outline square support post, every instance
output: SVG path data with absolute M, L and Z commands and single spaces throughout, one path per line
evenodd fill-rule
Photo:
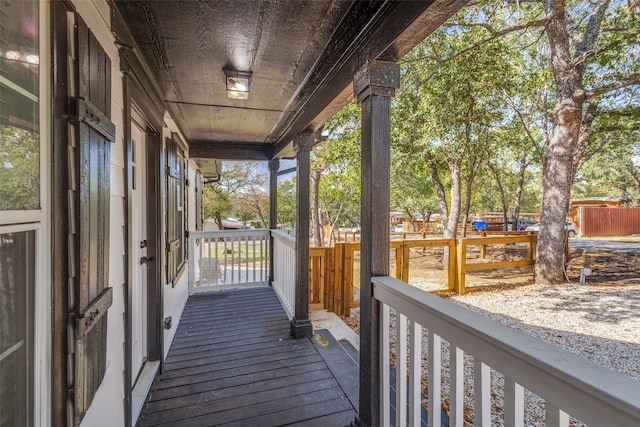
M 277 184 L 279 165 L 279 160 L 277 159 L 270 160 L 268 165 L 270 174 L 269 175 L 269 228 L 272 230 L 277 228 Z M 270 254 L 269 263 L 269 283 L 272 284 L 274 277 L 274 241 L 273 237 L 270 237 L 269 254 Z
M 354 94 L 362 105 L 361 204 L 361 274 L 360 301 L 360 371 L 359 412 L 356 424 L 362 426 L 378 426 L 383 424 L 380 418 L 381 392 L 380 365 L 380 303 L 374 299 L 371 278 L 375 276 L 389 276 L 389 223 L 390 201 L 390 113 L 391 99 L 399 86 L 400 70 L 396 63 L 370 60 L 354 77 Z
M 297 160 L 297 175 L 296 192 L 297 196 L 296 223 L 296 280 L 295 315 L 291 322 L 291 334 L 295 339 L 308 337 L 312 336 L 312 325 L 309 319 L 308 299 L 309 295 L 309 254 L 310 204 L 309 200 L 310 188 L 310 152 L 314 143 L 314 133 L 300 133 L 293 142 Z

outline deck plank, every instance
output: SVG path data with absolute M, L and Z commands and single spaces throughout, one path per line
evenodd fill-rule
M 352 404 L 324 358 L 310 339 L 295 340 L 289 336 L 289 322 L 278 299 L 269 287 L 262 287 L 191 296 L 186 305 L 162 372 L 155 380 L 137 425 L 142 426 L 275 426 L 286 425 L 345 426 L 355 419 L 356 413 Z

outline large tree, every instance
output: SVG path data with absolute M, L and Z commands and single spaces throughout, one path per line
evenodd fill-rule
M 265 227 L 267 223 L 264 214 L 267 210 L 267 197 L 265 188 L 266 178 L 263 170 L 258 162 L 224 162 L 222 168 L 220 180 L 205 186 L 204 203 L 204 214 L 206 218 L 213 218 L 220 229 L 224 228 L 221 221 L 226 217 L 234 215 L 240 218 L 246 224 L 249 220 L 258 219 Z
M 420 159 L 430 174 L 437 198 L 445 236 L 456 237 L 460 216 L 468 217 L 470 197 L 474 180 L 485 163 L 491 146 L 493 129 L 503 121 L 506 103 L 500 92 L 514 85 L 511 69 L 510 52 L 498 42 L 487 42 L 463 53 L 458 54 L 477 39 L 482 30 L 474 28 L 453 31 L 445 26 L 411 51 L 403 60 L 403 75 L 402 84 L 394 103 L 394 113 L 393 142 L 399 149 Z
M 610 15 L 620 15 L 622 5 L 606 0 L 590 2 L 569 3 L 564 0 L 543 0 L 546 34 L 549 45 L 550 66 L 555 80 L 555 104 L 549 113 L 552 129 L 549 144 L 544 156 L 543 177 L 543 199 L 535 276 L 538 283 L 555 284 L 564 282 L 564 246 L 562 237 L 564 233 L 564 223 L 569 206 L 573 178 L 584 154 L 590 145 L 594 122 L 606 94 L 640 83 L 637 56 L 638 29 L 631 20 L 621 16 L 617 19 L 613 16 L 607 17 L 607 12 L 611 5 Z M 627 70 L 620 69 L 610 72 L 608 68 L 620 61 L 619 54 L 626 55 L 636 53 L 635 64 L 628 64 Z M 625 50 L 626 44 L 635 41 L 635 46 Z M 607 103 L 616 103 L 615 99 L 606 99 Z
M 602 148 L 601 139 L 594 137 L 605 117 L 614 117 L 621 111 L 637 116 L 639 99 L 638 88 L 640 81 L 638 54 L 639 29 L 633 13 L 637 4 L 620 0 L 533 0 L 515 1 L 505 2 L 476 1 L 471 3 L 435 33 L 437 37 L 443 32 L 451 40 L 462 34 L 470 34 L 467 45 L 447 44 L 456 48 L 447 55 L 434 55 L 427 50 L 420 59 L 432 62 L 438 72 L 447 64 L 465 57 L 472 52 L 498 42 L 520 54 L 523 76 L 530 67 L 535 70 L 539 65 L 539 58 L 544 54 L 551 79 L 548 83 L 543 82 L 537 87 L 547 101 L 544 118 L 536 119 L 536 126 L 546 132 L 542 155 L 542 174 L 543 196 L 536 268 L 536 279 L 538 283 L 554 284 L 563 282 L 564 222 L 568 211 L 572 185 L 576 173 L 585 160 Z M 521 95 L 508 93 L 512 106 L 521 106 Z M 437 47 L 442 46 L 438 39 L 425 42 Z M 522 88 L 530 92 L 532 88 L 523 84 Z M 496 75 L 503 76 L 502 70 L 498 70 Z M 464 76 L 469 71 L 461 70 Z

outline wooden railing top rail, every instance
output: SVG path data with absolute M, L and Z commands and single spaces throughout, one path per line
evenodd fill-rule
M 232 230 L 216 230 L 194 231 L 189 231 L 189 237 L 193 239 L 202 238 L 231 237 L 256 236 L 263 236 L 269 234 L 269 230 L 263 229 L 234 229 Z
M 418 323 L 430 329 L 452 344 L 471 354 L 544 399 L 549 403 L 589 425 L 637 426 L 640 422 L 640 383 L 531 336 L 522 333 L 441 298 L 427 293 L 391 277 L 373 277 L 373 297 L 394 308 Z
M 522 243 L 537 242 L 537 235 L 512 235 L 508 236 L 502 236 L 480 237 L 474 237 L 462 238 L 458 239 L 461 243 L 467 246 L 484 245 L 508 244 L 517 243 Z
M 270 230 L 272 237 L 277 238 L 287 245 L 294 248 L 296 243 L 295 236 L 283 231 L 275 229 Z

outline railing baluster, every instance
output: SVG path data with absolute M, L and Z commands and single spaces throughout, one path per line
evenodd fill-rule
M 413 321 L 426 326 L 431 334 L 429 338 L 430 350 L 427 377 L 429 384 L 429 410 L 433 416 L 440 406 L 430 400 L 438 394 L 433 388 L 441 382 L 437 370 L 441 364 L 435 350 L 440 346 L 433 343 L 438 336 L 450 342 L 450 403 L 449 426 L 460 427 L 464 424 L 464 353 L 474 356 L 474 426 L 490 426 L 492 417 L 491 376 L 494 369 L 505 376 L 503 414 L 498 414 L 507 426 L 524 426 L 524 388 L 529 389 L 546 402 L 546 426 L 567 427 L 572 416 L 587 425 L 640 426 L 640 404 L 629 397 L 638 395 L 638 384 L 627 376 L 616 373 L 542 341 L 501 324 L 441 298 L 422 291 L 391 277 L 372 277 L 373 295 L 383 308 L 381 323 L 381 409 L 382 425 L 389 425 L 390 404 L 388 395 L 390 386 L 388 348 L 388 314 L 389 310 L 408 313 Z M 439 423 L 429 418 L 429 426 L 437 427 Z M 464 351 L 456 346 L 457 341 L 464 344 Z M 398 340 L 403 336 L 403 331 L 398 331 Z
M 450 427 L 463 427 L 464 421 L 464 355 L 463 350 L 450 343 L 450 404 L 449 423 Z
M 410 376 L 409 384 L 410 388 L 409 401 L 409 425 L 413 427 L 417 427 L 421 425 L 421 381 L 422 339 L 422 328 L 420 324 L 412 320 L 410 324 L 410 366 Z
M 476 358 L 474 362 L 474 410 L 475 416 L 474 421 L 474 425 L 478 426 L 487 427 L 491 426 L 490 373 L 490 367 Z
M 524 426 L 524 388 L 511 379 L 512 378 L 505 377 L 504 382 L 504 400 L 505 404 L 504 421 L 505 425 L 510 426 Z
M 266 284 L 268 269 L 269 253 L 264 251 L 264 241 L 269 242 L 270 230 L 230 230 L 228 231 L 197 231 L 191 232 L 192 256 L 189 262 L 194 262 L 189 271 L 190 289 L 196 292 L 219 289 L 224 286 L 233 285 L 249 286 L 254 285 Z M 194 284 L 198 279 L 199 283 L 198 288 L 194 288 Z M 198 249 L 193 245 L 198 242 Z
M 545 406 L 545 423 L 546 427 L 569 427 L 569 415 L 554 405 L 546 401 Z
M 428 352 L 429 356 L 428 373 L 428 394 L 429 426 L 441 426 L 441 340 L 440 336 L 436 335 L 430 327 L 428 335 Z
M 397 312 L 396 319 L 396 400 L 396 426 L 406 426 L 407 419 L 406 415 L 407 403 L 407 367 L 406 363 L 407 357 L 407 334 L 406 317 L 404 314 Z
M 244 236 L 245 248 L 245 259 L 244 264 L 243 262 L 246 271 L 245 278 L 245 283 L 249 283 L 249 248 L 248 244 L 249 240 L 248 236 Z M 242 259 L 241 256 L 241 252 L 240 255 L 240 260 Z
M 380 384 L 382 389 L 381 392 L 381 412 L 380 414 L 382 426 L 387 427 L 391 426 L 390 417 L 390 411 L 391 407 L 390 398 L 390 390 L 391 386 L 390 381 L 390 341 L 389 337 L 390 331 L 389 311 L 389 306 L 385 304 L 381 304 L 381 329 L 380 334 L 381 356 L 381 362 L 380 371 L 381 379 Z
M 224 281 L 224 274 L 225 270 L 223 265 L 222 267 L 218 261 L 218 266 L 219 272 L 216 276 L 215 284 L 218 284 L 221 280 Z M 217 259 L 219 259 L 219 239 L 215 237 L 213 238 L 214 244 L 214 252 L 213 256 Z M 212 257 L 211 250 L 209 252 L 209 257 Z

